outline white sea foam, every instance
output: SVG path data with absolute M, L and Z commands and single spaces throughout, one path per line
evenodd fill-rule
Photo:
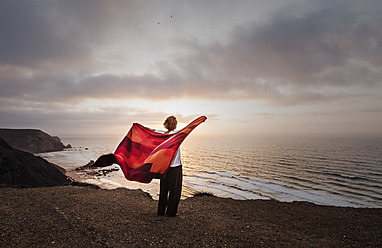
M 299 201 L 307 201 L 319 204 L 338 206 L 349 206 L 358 207 L 361 205 L 353 204 L 337 196 L 330 195 L 328 192 L 321 190 L 309 191 L 296 189 L 292 187 L 270 182 L 248 178 L 235 178 L 234 174 L 229 177 L 224 176 L 218 177 L 220 173 L 210 173 L 211 177 L 210 178 L 206 177 L 206 174 L 198 175 L 186 179 L 185 182 L 192 185 L 199 190 L 204 191 L 210 191 L 221 196 L 229 197 L 237 199 L 273 199 L 286 202 Z
M 342 174 L 339 176 L 346 178 L 354 179 L 358 177 L 355 176 L 345 175 L 346 174 Z
M 67 170 L 71 170 L 84 165 L 88 163 L 91 160 L 95 160 L 93 159 L 97 156 L 93 152 L 85 150 L 77 150 L 73 151 L 68 150 L 64 151 L 55 152 L 47 153 L 36 154 L 44 158 L 53 163 L 58 165 Z
M 349 142 L 342 140 L 336 143 L 332 140 L 315 140 L 311 141 L 295 139 L 291 142 L 282 139 L 256 141 L 252 143 L 229 145 L 222 142 L 201 142 L 191 143 L 187 142 L 181 146 L 184 177 L 183 198 L 189 197 L 198 192 L 208 192 L 221 197 L 228 197 L 236 199 L 273 199 L 281 201 L 308 201 L 318 204 L 340 206 L 367 207 L 382 207 L 382 172 L 380 166 L 382 159 L 382 139 L 360 142 Z M 88 149 L 76 149 L 72 151 L 67 151 L 39 154 L 44 158 L 63 167 L 68 170 L 87 164 L 90 160 L 94 160 L 100 155 L 114 151 L 112 145 L 106 146 L 100 141 L 95 145 L 69 142 L 77 146 L 88 147 Z M 134 189 L 140 189 L 149 193 L 154 199 L 158 199 L 159 180 L 154 180 L 149 184 L 127 181 L 120 170 L 111 172 L 105 176 L 90 178 L 87 182 L 96 184 L 106 188 L 124 187 Z

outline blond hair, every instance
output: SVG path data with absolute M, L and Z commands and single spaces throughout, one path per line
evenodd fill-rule
M 177 125 L 177 121 L 176 117 L 172 115 L 172 116 L 167 117 L 167 118 L 163 124 L 163 125 L 168 131 L 172 131 L 176 129 Z

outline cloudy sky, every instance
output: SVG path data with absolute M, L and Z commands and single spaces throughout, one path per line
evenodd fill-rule
M 17 128 L 38 128 L 54 135 L 124 135 L 134 121 L 153 128 L 160 128 L 165 117 L 173 113 L 178 117 L 181 126 L 200 115 L 209 116 L 207 122 L 201 126 L 199 132 L 205 135 L 276 133 L 382 133 L 382 1 L 378 0 L 322 0 L 179 1 L 77 0 L 0 0 L 0 127 Z

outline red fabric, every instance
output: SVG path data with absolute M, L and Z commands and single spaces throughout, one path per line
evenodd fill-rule
M 189 123 L 186 127 L 174 134 L 168 135 L 155 132 L 135 122 L 128 133 L 119 145 L 114 153 L 114 155 L 125 176 L 129 180 L 145 183 L 149 183 L 153 178 L 163 178 L 170 166 L 172 160 L 178 148 L 191 131 L 195 129 L 200 124 L 205 121 L 208 117 L 202 116 Z

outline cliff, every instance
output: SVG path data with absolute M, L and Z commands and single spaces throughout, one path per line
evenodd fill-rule
M 70 184 L 67 178 L 64 174 L 65 170 L 41 158 L 27 152 L 13 148 L 0 138 L 0 185 L 10 186 L 31 187 L 55 186 L 66 185 Z
M 4 140 L 11 146 L 17 149 L 28 152 L 32 153 L 36 153 L 58 151 L 62 151 L 65 147 L 61 141 L 59 137 L 52 136 L 40 130 L 32 129 L 0 129 L 0 137 Z

